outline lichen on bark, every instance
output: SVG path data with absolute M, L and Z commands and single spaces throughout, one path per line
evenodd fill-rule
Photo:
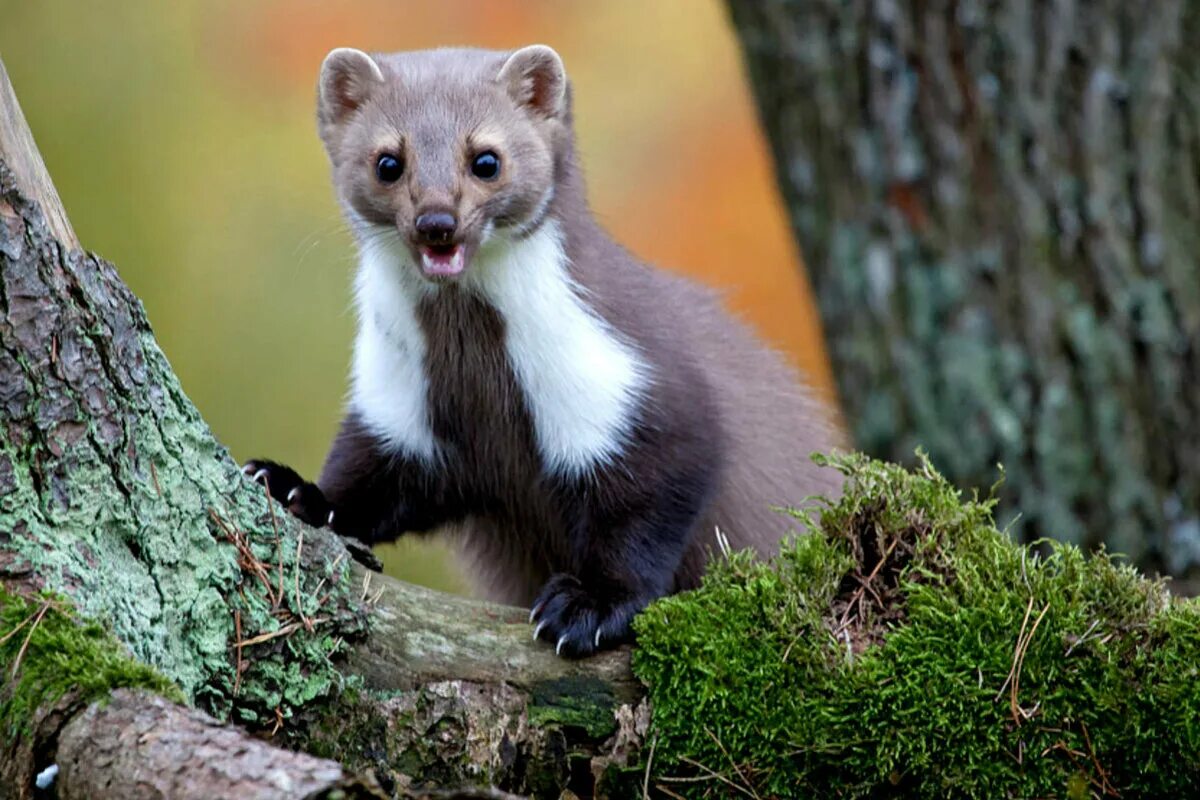
M 363 618 L 350 601 L 348 564 L 337 541 L 312 533 L 301 548 L 301 527 L 285 515 L 273 516 L 261 489 L 246 481 L 188 400 L 155 340 L 142 306 L 120 280 L 112 265 L 93 255 L 65 247 L 51 234 L 39 209 L 20 192 L 10 170 L 0 162 L 0 577 L 57 591 L 71 598 L 84 616 L 105 622 L 136 658 L 172 678 L 188 699 L 222 716 L 241 705 L 243 718 L 261 719 L 278 708 L 281 714 L 333 687 L 339 678 L 328 657 L 337 636 L 362 631 Z M 237 665 L 236 632 L 246 639 L 279 630 L 289 619 L 320 620 L 263 643 L 247 670 Z M 271 589 L 250 573 L 227 531 L 237 531 L 262 561 L 272 564 Z M 319 585 L 329 595 L 319 610 L 312 595 Z

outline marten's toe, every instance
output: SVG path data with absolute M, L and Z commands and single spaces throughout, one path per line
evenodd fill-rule
M 286 504 L 289 493 L 296 487 L 304 483 L 300 475 L 287 466 L 266 459 L 253 459 L 243 464 L 242 473 L 255 482 L 266 486 L 271 496 L 279 502 Z
M 612 648 L 632 639 L 630 623 L 634 615 L 644 604 L 628 601 L 612 603 L 589 592 L 578 578 L 564 573 L 551 578 L 537 598 L 530 615 L 530 621 L 534 626 L 533 637 L 553 644 L 558 655 L 573 658 L 585 657 L 600 650 Z
M 266 487 L 271 497 L 288 508 L 291 514 L 307 524 L 317 528 L 332 524 L 334 512 L 321 490 L 315 484 L 307 482 L 291 468 L 273 461 L 258 459 L 246 462 L 242 469 L 243 474 Z

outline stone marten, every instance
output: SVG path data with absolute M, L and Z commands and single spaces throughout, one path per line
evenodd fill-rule
M 356 283 L 358 318 L 348 410 L 315 485 L 274 461 L 250 461 L 244 469 L 304 521 L 374 544 L 411 532 L 445 530 L 456 538 L 483 595 L 532 608 L 533 633 L 567 656 L 580 656 L 630 640 L 630 619 L 652 599 L 697 585 L 720 528 L 733 548 L 750 547 L 769 555 L 795 522 L 772 508 L 840 488 L 835 472 L 814 466 L 808 455 L 841 442 L 833 417 L 779 356 L 724 310 L 713 291 L 642 263 L 613 241 L 590 214 L 574 143 L 569 81 L 557 52 L 536 44 L 512 52 L 448 49 L 382 55 L 337 48 L 326 57 L 319 76 L 318 129 L 331 162 L 334 187 L 362 255 Z

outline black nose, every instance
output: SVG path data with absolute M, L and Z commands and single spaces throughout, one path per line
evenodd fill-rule
M 456 231 L 457 223 L 453 214 L 443 211 L 421 213 L 415 220 L 415 228 L 420 241 L 427 245 L 444 245 L 450 243 Z

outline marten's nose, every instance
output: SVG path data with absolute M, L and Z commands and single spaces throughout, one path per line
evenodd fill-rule
M 445 211 L 433 211 L 420 214 L 415 221 L 415 227 L 417 235 L 421 243 L 430 246 L 436 246 L 450 244 L 456 230 L 457 222 L 454 215 Z

